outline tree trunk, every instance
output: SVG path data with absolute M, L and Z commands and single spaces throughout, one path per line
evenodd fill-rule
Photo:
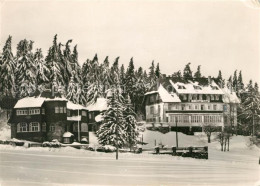
M 229 151 L 229 141 L 230 141 L 228 136 L 228 142 L 227 140 L 228 144 L 227 151 Z
M 224 153 L 226 150 L 226 142 L 227 142 L 225 138 L 224 143 Z
M 208 143 L 211 143 L 210 135 L 206 136 L 208 137 Z

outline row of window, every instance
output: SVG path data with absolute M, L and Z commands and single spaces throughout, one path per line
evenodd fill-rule
M 40 109 L 31 109 L 27 110 L 23 109 L 22 110 L 20 109 L 18 110 L 16 110 L 16 115 L 29 115 L 27 114 L 32 115 L 36 115 L 40 114 Z M 46 109 L 42 108 L 42 114 L 45 114 L 45 110 Z
M 29 129 L 28 131 L 28 127 L 27 123 L 23 122 L 22 123 L 18 123 L 17 126 L 17 132 L 40 132 L 40 123 L 38 122 L 33 122 L 29 123 Z M 87 123 L 81 123 L 81 132 L 88 132 L 88 127 Z M 78 125 L 79 124 L 75 123 L 73 125 L 73 132 L 78 132 Z M 42 123 L 42 132 L 46 132 L 46 123 Z M 54 132 L 56 129 L 54 125 L 50 125 L 50 131 Z
M 55 113 L 66 113 L 66 107 L 55 107 Z
M 33 122 L 29 123 L 29 131 L 28 128 L 27 123 L 23 122 L 22 123 L 18 123 L 17 126 L 17 132 L 39 132 L 40 130 L 40 124 L 37 122 Z M 42 126 L 42 131 L 45 132 L 46 130 L 46 123 L 43 123 Z
M 213 104 L 198 104 L 194 105 L 188 104 L 184 104 L 178 105 L 180 104 L 176 105 L 178 104 L 169 104 L 168 106 L 168 110 L 221 110 L 222 107 L 218 107 L 217 104 L 211 105 Z
M 206 95 L 206 99 L 203 99 L 203 95 L 201 94 L 192 94 L 186 95 L 188 94 L 182 94 L 184 95 L 180 95 L 182 96 L 183 100 L 189 100 L 187 99 L 192 100 L 209 100 L 207 101 L 214 100 L 212 101 L 217 100 L 217 102 L 220 98 L 220 96 L 218 95 Z
M 222 115 L 190 115 L 192 116 L 188 115 L 171 115 L 170 118 L 169 122 L 171 122 L 175 123 L 177 118 L 177 122 L 180 123 L 191 123 L 189 122 L 194 123 L 218 123 L 222 122 Z

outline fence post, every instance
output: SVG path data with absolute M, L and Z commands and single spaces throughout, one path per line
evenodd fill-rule
M 192 154 L 193 148 L 194 147 L 189 147 L 189 153 Z
M 159 154 L 160 152 L 159 147 L 155 147 L 156 154 Z
M 177 154 L 176 153 L 176 147 L 172 147 L 173 155 Z

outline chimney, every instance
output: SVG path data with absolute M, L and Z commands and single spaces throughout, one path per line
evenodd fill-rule
M 162 74 L 162 79 L 165 79 L 166 78 L 166 74 Z
M 208 76 L 208 84 L 210 85 L 212 81 L 211 76 Z

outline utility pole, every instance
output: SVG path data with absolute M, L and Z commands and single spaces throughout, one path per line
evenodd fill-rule
M 176 148 L 178 148 L 178 131 L 177 120 L 177 116 L 175 117 L 176 127 Z
M 118 124 L 119 120 L 118 115 L 118 104 L 116 104 L 116 121 L 117 125 L 116 126 L 116 160 L 118 160 Z M 114 91 L 113 93 L 113 99 L 114 97 Z

